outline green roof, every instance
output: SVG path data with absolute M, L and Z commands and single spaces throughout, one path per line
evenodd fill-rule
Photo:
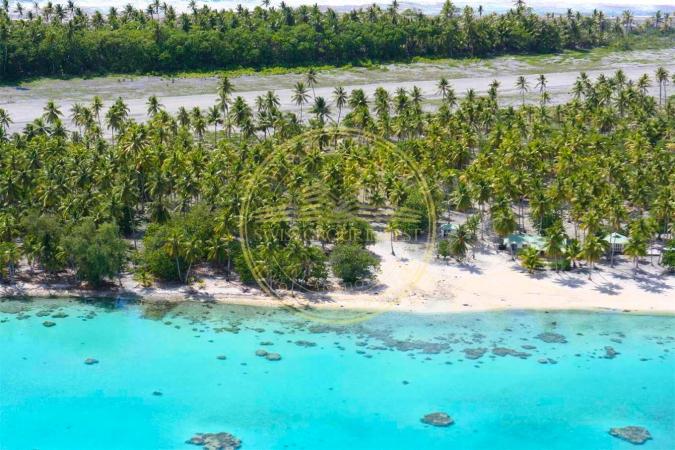
M 546 245 L 546 240 L 542 237 L 537 235 L 523 234 L 512 234 L 503 239 L 503 244 L 508 247 L 515 243 L 517 247 L 521 247 L 526 245 L 530 247 L 536 248 L 538 250 L 543 250 Z
M 629 240 L 629 238 L 625 236 L 615 232 L 609 234 L 604 237 L 604 241 L 605 241 L 612 244 L 617 244 L 624 245 L 628 244 Z
M 455 231 L 458 227 L 458 225 L 453 223 L 445 223 L 441 225 L 440 225 L 439 229 L 443 232 L 450 232 Z

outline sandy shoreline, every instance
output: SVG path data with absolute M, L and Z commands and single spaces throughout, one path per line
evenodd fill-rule
M 583 310 L 675 315 L 675 277 L 663 274 L 661 268 L 645 260 L 642 269 L 635 271 L 631 262 L 621 259 L 614 269 L 602 264 L 589 281 L 585 271 L 560 272 L 545 271 L 532 275 L 527 274 L 505 253 L 484 248 L 464 263 L 447 262 L 431 257 L 424 258 L 423 249 L 417 244 L 395 243 L 396 256 L 391 255 L 388 241 L 381 239 L 370 249 L 381 257 L 381 268 L 376 285 L 363 291 L 334 291 L 323 294 L 287 294 L 280 298 L 271 297 L 257 289 L 211 275 L 200 276 L 200 281 L 189 287 L 173 285 L 143 288 L 127 274 L 121 278 L 121 285 L 113 289 L 94 291 L 82 289 L 70 284 L 42 284 L 21 281 L 12 286 L 0 286 L 0 297 L 104 297 L 137 299 L 144 302 L 171 302 L 192 301 L 267 307 L 289 307 L 318 320 L 334 311 L 375 312 L 453 313 L 504 310 Z

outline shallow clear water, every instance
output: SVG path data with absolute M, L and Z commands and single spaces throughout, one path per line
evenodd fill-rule
M 606 434 L 610 427 L 632 425 L 646 426 L 654 437 L 644 448 L 675 449 L 675 318 L 619 314 L 506 312 L 428 316 L 385 313 L 352 325 L 315 323 L 290 312 L 216 305 L 184 304 L 171 308 L 139 306 L 112 301 L 94 304 L 60 300 L 38 300 L 29 302 L 1 301 L 0 311 L 0 449 L 171 449 L 194 448 L 183 442 L 197 432 L 231 432 L 243 441 L 242 449 L 590 449 L 627 449 L 633 446 Z M 420 423 L 421 416 L 432 411 L 447 411 L 456 421 L 450 428 L 435 428 Z M 491 352 L 495 346 L 530 353 L 529 357 L 497 356 Z M 568 343 L 547 343 L 535 337 L 544 331 L 563 335 Z M 254 355 L 260 347 L 281 354 L 282 361 L 273 362 Z M 480 359 L 469 360 L 463 349 L 487 349 Z M 612 359 L 605 358 L 607 345 L 620 353 Z M 98 365 L 84 365 L 85 358 L 98 358 Z M 45 320 L 57 323 L 52 327 L 42 326 Z M 69 317 L 53 318 L 59 312 Z

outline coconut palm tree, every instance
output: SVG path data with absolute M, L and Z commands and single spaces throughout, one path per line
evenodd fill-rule
M 5 131 L 7 130 L 9 126 L 12 122 L 12 120 L 10 116 L 5 109 L 1 108 L 0 109 L 0 130 L 4 132 Z
M 445 101 L 447 97 L 448 91 L 450 89 L 450 85 L 448 81 L 445 77 L 442 77 L 439 82 L 437 86 L 438 89 L 437 93 L 441 95 L 443 101 Z
M 161 110 L 163 106 L 159 101 L 159 99 L 154 95 L 153 95 L 148 98 L 147 104 L 146 102 L 148 116 L 153 117 L 157 115 Z
M 311 113 L 315 115 L 320 124 L 324 124 L 326 118 L 330 118 L 330 109 L 327 103 L 323 97 L 316 97 L 312 106 Z
M 569 239 L 566 244 L 563 251 L 564 256 L 571 262 L 572 268 L 577 268 L 576 262 L 581 252 L 581 248 L 578 241 L 575 239 Z
M 103 102 L 100 96 L 99 97 L 98 95 L 93 97 L 92 101 L 91 110 L 96 117 L 96 119 L 98 123 L 99 128 L 102 129 L 101 114 L 101 112 L 103 108 Z
M 293 89 L 292 101 L 298 106 L 300 107 L 300 120 L 302 123 L 303 117 L 303 105 L 307 103 L 309 100 L 308 90 L 305 85 L 302 81 L 298 81 L 295 85 Z
M 449 239 L 449 245 L 450 253 L 456 260 L 461 262 L 465 259 L 470 241 L 471 241 L 471 236 L 466 224 L 460 224 L 451 235 Z
M 586 236 L 579 256 L 587 261 L 589 270 L 589 280 L 592 280 L 592 272 L 597 261 L 599 261 L 605 251 L 605 246 L 601 240 L 594 234 L 591 234 Z
M 207 121 L 199 107 L 195 107 L 191 110 L 190 117 L 190 122 L 191 126 L 197 135 L 201 143 L 207 126 Z
M 207 115 L 207 120 L 208 124 L 214 126 L 214 147 L 218 146 L 217 145 L 217 129 L 218 125 L 222 124 L 222 118 L 220 110 L 217 106 L 213 106 L 209 108 Z
M 661 66 L 656 70 L 655 77 L 659 85 L 659 105 L 662 105 L 667 99 L 667 95 L 666 86 L 668 82 L 669 73 L 665 68 Z
M 561 222 L 557 220 L 552 226 L 547 229 L 547 235 L 545 251 L 546 254 L 554 259 L 555 272 L 559 272 L 560 268 L 559 260 L 558 258 L 562 255 L 565 241 L 567 237 Z
M 54 125 L 58 119 L 59 120 L 62 115 L 62 113 L 59 108 L 53 100 L 49 100 L 44 108 L 44 114 L 42 115 L 43 119 L 49 124 Z
M 518 256 L 521 262 L 521 265 L 527 270 L 529 274 L 533 274 L 537 270 L 541 269 L 543 267 L 543 263 L 539 255 L 539 251 L 533 247 L 527 247 L 520 252 Z
M 638 270 L 639 266 L 639 258 L 647 256 L 647 249 L 648 245 L 647 240 L 637 233 L 632 233 L 629 237 L 628 243 L 624 246 L 624 253 L 628 256 L 632 257 L 635 265 L 635 270 Z
M 230 99 L 231 94 L 234 92 L 234 86 L 226 75 L 219 78 L 217 90 L 217 95 L 218 99 L 217 104 L 221 111 L 221 116 L 226 119 L 227 135 L 230 136 L 231 131 L 231 127 L 229 111 Z
M 624 10 L 621 17 L 621 21 L 624 26 L 624 29 L 626 34 L 631 32 L 633 27 L 634 16 L 630 10 Z
M 341 86 L 337 86 L 333 92 L 333 99 L 338 110 L 337 124 L 339 127 L 342 110 L 347 103 L 348 98 L 346 90 Z
M 522 102 L 523 107 L 525 104 L 525 94 L 528 90 L 529 88 L 529 84 L 524 76 L 522 76 L 522 75 L 518 77 L 515 85 L 519 90 L 521 94 Z
M 315 69 L 311 67 L 310 67 L 307 72 L 305 76 L 305 80 L 308 87 L 309 86 L 312 90 L 314 100 L 315 98 L 316 100 L 315 90 L 314 88 L 317 83 L 317 73 Z

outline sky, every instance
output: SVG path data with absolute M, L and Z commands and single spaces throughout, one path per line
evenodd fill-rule
M 675 3 L 664 0 L 565 0 L 564 2 L 551 0 L 530 0 L 525 3 L 541 14 L 545 12 L 564 13 L 568 7 L 586 14 L 597 8 L 602 10 L 609 15 L 618 15 L 625 9 L 630 9 L 636 15 L 652 15 L 657 9 L 666 12 L 675 13 Z M 352 9 L 352 7 L 367 6 L 374 3 L 374 0 L 284 0 L 288 6 L 297 6 L 303 4 L 315 4 L 340 10 Z M 75 0 L 76 5 L 88 9 L 101 9 L 106 10 L 112 6 L 120 8 L 129 3 L 138 8 L 147 6 L 150 2 L 146 0 L 124 0 L 120 1 L 106 0 Z M 486 12 L 502 12 L 510 8 L 513 4 L 513 0 L 487 0 L 483 1 L 475 0 L 455 0 L 455 6 L 462 7 L 468 5 L 475 7 L 481 4 Z M 430 14 L 437 13 L 443 4 L 443 0 L 398 0 L 402 7 L 414 8 Z M 198 5 L 206 4 L 214 8 L 234 8 L 239 4 L 251 8 L 261 4 L 261 0 L 197 0 Z M 165 0 L 179 11 L 187 9 L 190 0 Z M 382 5 L 388 5 L 391 1 L 376 1 L 375 3 Z M 52 2 L 65 4 L 67 0 L 52 0 Z M 272 0 L 272 5 L 277 6 L 281 0 Z M 21 1 L 28 6 L 32 5 L 32 1 Z M 40 1 L 41 5 L 47 1 Z

